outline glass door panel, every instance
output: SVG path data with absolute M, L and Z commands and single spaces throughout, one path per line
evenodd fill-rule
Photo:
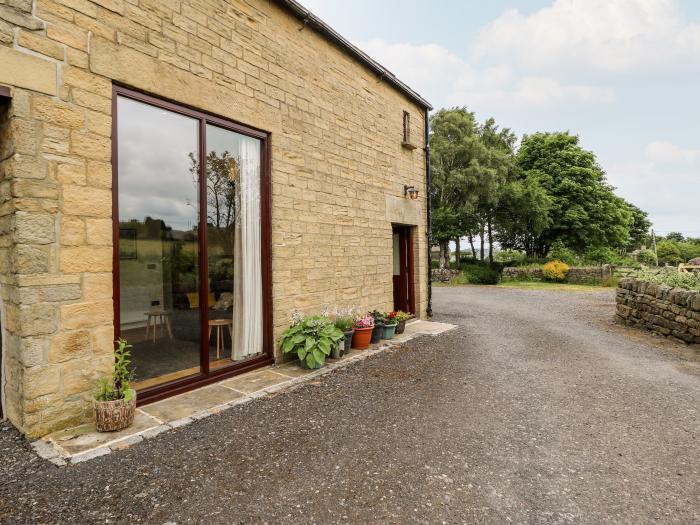
M 261 144 L 259 140 L 208 123 L 206 131 L 207 245 L 209 305 L 208 312 L 208 324 L 210 369 L 215 369 L 262 354 L 262 317 L 260 175 Z
M 144 388 L 200 372 L 200 319 L 199 274 L 199 120 L 120 96 L 117 101 L 118 117 L 118 165 L 120 334 L 133 345 L 131 364 L 134 386 Z

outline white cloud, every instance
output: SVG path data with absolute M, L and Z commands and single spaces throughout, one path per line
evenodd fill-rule
M 668 66 L 687 60 L 697 63 L 700 57 L 700 25 L 684 22 L 674 0 L 555 0 L 551 6 L 525 16 L 516 9 L 510 9 L 481 29 L 474 45 L 475 56 L 512 62 L 524 68 L 550 71 L 554 68 L 571 71 L 580 68 L 617 73 L 651 67 Z
M 477 69 L 466 63 L 463 59 L 437 44 L 388 43 L 382 39 L 374 39 L 356 44 L 420 93 L 430 93 L 433 101 L 437 104 L 478 106 L 482 109 L 555 106 L 568 103 L 603 104 L 612 102 L 615 97 L 612 88 L 581 84 L 568 84 L 550 76 L 532 75 L 517 76 L 509 65 L 501 64 Z
M 450 102 L 456 104 L 461 100 L 468 100 L 471 105 L 481 105 L 504 108 L 537 107 L 560 105 L 571 102 L 575 102 L 587 104 L 605 104 L 614 101 L 615 97 L 614 91 L 610 88 L 573 84 L 565 84 L 552 77 L 532 76 L 526 76 L 519 78 L 512 78 L 509 74 L 509 79 L 499 83 L 492 83 L 485 79 L 481 79 L 470 86 L 463 86 L 457 85 L 457 89 L 450 95 Z
M 444 10 L 449 20 L 437 29 L 427 28 L 423 35 L 433 42 L 443 42 L 435 31 L 454 31 L 448 40 L 460 46 L 448 49 L 438 44 L 394 43 L 379 38 L 357 42 L 359 46 L 437 106 L 466 105 L 480 117 L 493 116 L 519 133 L 545 129 L 570 129 L 580 133 L 601 158 L 611 183 L 618 187 L 618 194 L 648 211 L 658 231 L 681 230 L 700 237 L 700 206 L 700 149 L 692 143 L 683 147 L 664 140 L 649 142 L 647 133 L 653 128 L 662 138 L 666 129 L 679 127 L 677 115 L 682 114 L 692 128 L 699 114 L 693 95 L 697 89 L 700 67 L 700 23 L 684 19 L 677 0 L 548 0 L 546 8 L 534 11 L 510 9 L 474 33 L 463 20 L 482 8 L 476 5 L 467 10 L 458 2 Z M 339 0 L 301 0 L 327 14 L 330 22 L 342 24 L 347 19 L 347 3 Z M 388 21 L 367 15 L 367 24 L 347 24 L 347 35 L 386 35 L 386 25 L 402 19 Z M 373 12 L 370 0 L 362 3 L 368 13 Z M 657 111 L 644 113 L 645 104 L 651 104 Z M 511 0 L 507 3 L 517 7 L 521 2 Z M 463 54 L 456 49 L 470 50 Z
M 645 149 L 646 158 L 653 163 L 666 164 L 679 164 L 692 165 L 697 164 L 696 168 L 700 168 L 700 149 L 688 149 L 682 148 L 667 141 L 655 141 L 647 145 Z
M 700 184 L 700 150 L 682 148 L 667 141 L 655 141 L 648 144 L 639 155 L 640 161 L 616 163 L 607 165 L 608 179 L 626 199 L 648 212 L 658 231 L 665 232 L 676 230 L 698 235 L 700 208 L 697 189 Z

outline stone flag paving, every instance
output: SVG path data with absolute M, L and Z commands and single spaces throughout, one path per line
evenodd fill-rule
M 352 350 L 338 360 L 328 359 L 326 367 L 315 370 L 303 369 L 295 362 L 272 366 L 250 372 L 183 394 L 138 408 L 133 426 L 122 431 L 105 433 L 95 431 L 94 424 L 90 423 L 53 433 L 31 444 L 40 456 L 60 466 L 70 463 L 79 463 L 124 449 L 169 430 L 183 426 L 260 397 L 294 387 L 312 379 L 406 342 L 420 335 L 437 335 L 457 327 L 450 324 L 418 320 L 407 324 L 405 332 L 391 340 L 383 340 L 365 350 Z

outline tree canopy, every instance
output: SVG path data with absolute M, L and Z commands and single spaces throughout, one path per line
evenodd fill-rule
M 575 253 L 594 252 L 598 257 L 609 252 L 604 249 L 623 251 L 636 249 L 644 243 L 650 224 L 646 213 L 615 194 L 594 154 L 582 148 L 578 137 L 567 132 L 538 133 L 524 136 L 516 152 L 517 138 L 510 129 L 499 127 L 492 118 L 479 125 L 474 114 L 463 107 L 437 111 L 431 118 L 431 204 L 433 211 L 433 238 L 441 247 L 441 264 L 449 264 L 448 243 L 455 240 L 459 253 L 461 237 L 469 239 L 473 257 L 477 257 L 473 239 L 481 238 L 480 259 L 485 259 L 484 245 L 489 244 L 489 258 L 493 257 L 492 248 L 495 240 L 505 249 L 524 250 L 530 257 L 545 257 L 555 243 Z

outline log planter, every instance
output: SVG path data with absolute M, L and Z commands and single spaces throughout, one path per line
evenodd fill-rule
M 111 401 L 100 401 L 94 400 L 93 404 L 93 408 L 96 430 L 100 432 L 108 432 L 119 431 L 129 427 L 133 422 L 135 416 L 136 402 L 136 395 L 135 391 L 132 397 L 128 402 L 122 399 Z

